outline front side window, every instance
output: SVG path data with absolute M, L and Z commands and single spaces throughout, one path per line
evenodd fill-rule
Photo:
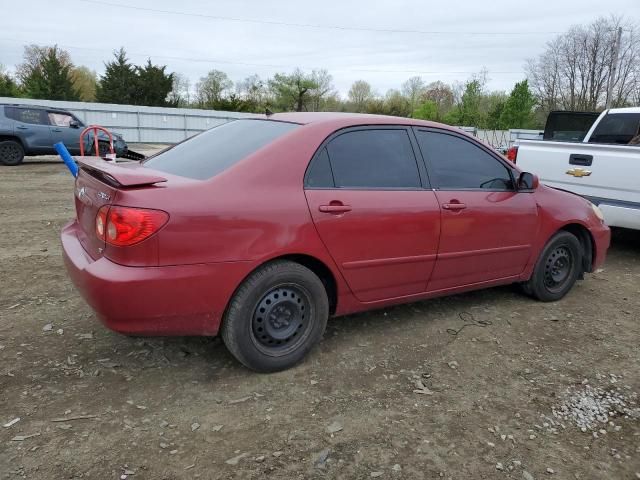
M 210 129 L 153 156 L 144 162 L 144 165 L 157 170 L 177 175 L 200 180 L 209 179 L 299 126 L 295 124 L 269 120 L 250 120 L 235 120 Z
M 327 146 L 328 157 L 336 188 L 367 188 L 416 189 L 421 187 L 420 178 L 416 160 L 408 134 L 405 129 L 365 129 L 346 132 L 331 140 Z
M 56 126 L 65 127 L 69 127 L 71 122 L 74 120 L 71 115 L 58 112 L 48 112 L 48 118 L 51 125 Z
M 430 167 L 430 174 L 434 177 L 432 181 L 440 190 L 476 189 L 501 190 L 513 190 L 513 181 L 507 168 L 498 160 L 478 146 L 467 140 L 454 135 L 429 131 L 416 131 L 420 148 Z

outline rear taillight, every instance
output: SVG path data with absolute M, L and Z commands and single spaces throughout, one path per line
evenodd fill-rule
M 141 242 L 155 233 L 168 221 L 169 217 L 166 212 L 158 210 L 145 209 L 117 206 L 102 206 L 96 217 L 96 233 L 98 237 L 104 240 L 109 244 L 117 246 L 129 246 Z
M 507 150 L 506 154 L 506 158 L 510 161 L 514 163 L 516 163 L 517 158 L 518 146 L 512 146 Z

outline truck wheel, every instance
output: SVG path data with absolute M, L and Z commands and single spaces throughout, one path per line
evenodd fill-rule
M 0 142 L 0 163 L 9 166 L 15 166 L 20 164 L 23 160 L 24 156 L 24 152 L 23 148 L 21 144 L 17 142 L 12 140 Z
M 236 292 L 230 303 L 222 324 L 222 338 L 229 351 L 242 363 L 249 368 L 261 372 L 272 372 L 286 369 L 298 363 L 320 341 L 325 329 L 329 312 L 328 298 L 323 283 L 311 270 L 299 264 L 288 261 L 276 261 L 265 265 L 257 270 L 248 277 Z
M 583 252 L 579 240 L 572 234 L 564 230 L 555 234 L 547 243 L 539 257 L 530 280 L 523 284 L 524 292 L 540 301 L 549 302 L 561 299 L 570 291 L 581 273 Z

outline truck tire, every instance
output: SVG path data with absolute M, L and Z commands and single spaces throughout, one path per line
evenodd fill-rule
M 4 165 L 10 166 L 14 166 L 18 165 L 23 162 L 24 154 L 24 150 L 21 144 L 15 141 L 10 140 L 0 142 L 0 162 Z

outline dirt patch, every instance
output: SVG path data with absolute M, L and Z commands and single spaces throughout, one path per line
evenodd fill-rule
M 629 409 L 640 388 L 640 235 L 636 232 L 617 232 L 604 270 L 587 276 L 563 302 L 549 304 L 536 303 L 508 286 L 331 320 L 322 343 L 299 368 L 272 375 L 256 375 L 235 362 L 217 338 L 127 338 L 102 328 L 72 286 L 62 265 L 58 236 L 61 226 L 74 215 L 72 180 L 62 164 L 36 161 L 17 168 L 0 168 L 0 279 L 0 478 L 176 479 L 181 478 L 487 478 L 631 479 L 640 474 L 640 420 L 621 411 L 583 432 L 577 423 L 554 415 L 565 405 L 583 405 L 571 395 L 592 387 L 593 399 L 606 399 L 606 392 L 619 392 Z M 473 323 L 454 337 L 448 329 L 458 330 L 465 323 Z

